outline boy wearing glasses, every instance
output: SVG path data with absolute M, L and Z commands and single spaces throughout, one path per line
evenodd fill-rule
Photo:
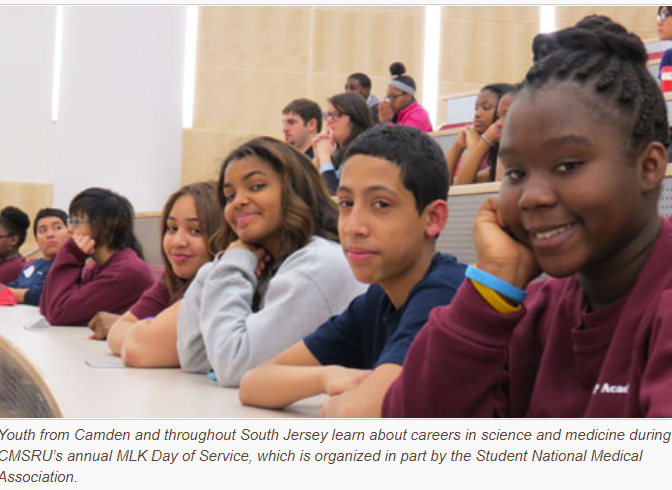
M 7 285 L 19 304 L 22 303 L 38 306 L 47 274 L 50 270 L 57 252 L 70 236 L 67 225 L 67 215 L 63 210 L 52 208 L 44 208 L 38 212 L 34 221 L 33 232 L 38 246 L 43 256 L 25 267 L 18 278 Z

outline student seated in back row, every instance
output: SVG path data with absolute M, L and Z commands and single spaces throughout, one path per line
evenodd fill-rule
M 530 70 L 508 113 L 499 153 L 506 175 L 498 196 L 486 200 L 475 217 L 474 236 L 478 260 L 450 306 L 436 309 L 412 346 L 402 373 L 386 395 L 384 415 L 394 417 L 672 417 L 672 221 L 660 218 L 657 206 L 666 169 L 667 117 L 663 97 L 647 69 L 647 51 L 639 38 L 608 19 L 591 17 L 570 28 L 555 33 L 555 42 Z M 542 270 L 552 278 L 532 283 Z
M 340 209 L 339 232 L 342 248 L 357 279 L 371 285 L 366 292 L 354 299 L 343 313 L 330 319 L 317 330 L 270 361 L 247 374 L 241 382 L 240 399 L 244 404 L 274 408 L 284 407 L 300 399 L 323 393 L 330 395 L 322 407 L 322 416 L 379 416 L 384 393 L 400 371 L 408 348 L 433 307 L 448 303 L 463 280 L 465 267 L 452 256 L 435 252 L 435 242 L 447 222 L 448 210 L 447 205 L 448 179 L 446 166 L 440 147 L 431 138 L 415 128 L 392 126 L 371 129 L 352 142 L 347 153 L 337 195 Z
M 154 281 L 149 266 L 141 259 L 141 248 L 133 232 L 133 207 L 127 199 L 107 189 L 89 188 L 79 193 L 70 203 L 69 227 L 74 236 L 62 246 L 46 279 L 40 303 L 40 310 L 51 325 L 86 325 L 97 312 L 102 311 L 120 314 L 127 310 Z M 94 262 L 93 266 L 86 266 L 89 258 Z
M 312 159 L 314 155 L 312 143 L 314 138 L 322 131 L 322 112 L 320 107 L 316 102 L 303 98 L 292 100 L 283 110 L 282 113 L 282 130 L 285 138 L 285 142 L 292 146 Z
M 43 257 L 26 266 L 16 280 L 9 283 L 8 286 L 18 303 L 23 303 L 38 306 L 47 275 L 61 246 L 71 237 L 67 227 L 67 214 L 60 209 L 44 208 L 39 211 L 34 219 L 33 232 Z

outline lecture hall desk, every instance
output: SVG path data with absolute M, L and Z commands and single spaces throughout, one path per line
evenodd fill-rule
M 0 416 L 37 417 L 42 416 L 86 418 L 253 418 L 318 417 L 322 397 L 317 397 L 302 401 L 282 411 L 261 409 L 242 406 L 238 399 L 238 390 L 220 387 L 204 375 L 187 374 L 178 369 L 92 368 L 85 363 L 85 359 L 113 359 L 106 342 L 89 340 L 89 329 L 84 327 L 49 327 L 31 330 L 23 327 L 39 319 L 38 308 L 30 306 L 0 306 Z

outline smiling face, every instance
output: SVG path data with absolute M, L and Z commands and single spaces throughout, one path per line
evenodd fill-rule
M 249 156 L 229 163 L 225 171 L 224 182 L 222 191 L 226 204 L 224 210 L 224 218 L 240 240 L 247 244 L 261 246 L 273 255 L 279 249 L 280 235 L 282 224 L 282 184 L 281 177 L 267 162 L 256 156 Z
M 419 271 L 428 252 L 433 256 L 433 241 L 427 235 L 429 204 L 422 214 L 418 212 L 413 194 L 403 185 L 399 166 L 385 159 L 363 155 L 356 155 L 348 159 L 344 167 L 337 193 L 339 205 L 339 234 L 342 246 L 355 276 L 361 283 L 380 284 L 387 292 L 400 286 L 411 288 L 422 276 L 425 270 Z
M 191 195 L 183 195 L 175 201 L 166 220 L 166 231 L 163 238 L 163 249 L 175 275 L 183 279 L 192 279 L 196 274 L 199 268 L 210 259 L 205 239 L 203 225 L 198 216 L 194 199 Z
M 669 12 L 667 7 L 664 6 L 659 9 L 657 24 L 657 28 L 658 34 L 660 40 L 672 40 L 672 16 L 668 16 L 672 12 Z
M 61 219 L 55 216 L 47 216 L 39 220 L 36 227 L 36 241 L 43 255 L 44 259 L 48 261 L 53 260 L 61 246 L 70 238 L 70 234 L 66 225 Z
M 474 128 L 479 134 L 483 134 L 490 126 L 493 122 L 494 115 L 497 104 L 497 95 L 488 90 L 482 90 L 479 94 L 476 101 L 474 119 Z
M 560 277 L 575 273 L 602 274 L 626 264 L 633 249 L 641 248 L 642 231 L 651 221 L 657 219 L 654 196 L 644 191 L 638 171 L 640 156 L 632 156 L 628 146 L 631 130 L 624 116 L 608 106 L 592 92 L 592 88 L 566 82 L 550 84 L 532 93 L 528 90 L 518 95 L 508 114 L 499 153 L 506 174 L 500 192 L 501 213 L 504 221 L 517 240 L 531 247 L 541 268 L 550 275 Z

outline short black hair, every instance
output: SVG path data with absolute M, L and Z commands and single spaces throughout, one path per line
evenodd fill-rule
M 36 238 L 37 234 L 37 230 L 39 221 L 44 218 L 51 217 L 55 217 L 61 220 L 66 228 L 67 225 L 68 216 L 66 212 L 60 209 L 54 208 L 44 208 L 39 210 L 35 217 L 33 224 L 33 233 Z
M 537 44 L 544 47 L 537 60 L 527 73 L 521 91 L 535 91 L 552 81 L 558 82 L 569 81 L 591 88 L 600 99 L 600 104 L 605 103 L 617 110 L 624 117 L 618 118 L 629 137 L 629 149 L 636 154 L 652 141 L 658 141 L 667 147 L 669 138 L 666 106 L 660 89 L 647 68 L 648 54 L 640 38 L 605 16 L 587 16 L 574 26 L 548 35 L 547 43 L 543 38 Z
M 350 79 L 354 79 L 357 80 L 362 87 L 366 89 L 371 89 L 372 85 L 371 79 L 365 74 L 360 72 L 355 73 L 351 74 L 346 78 Z
M 378 126 L 363 133 L 352 142 L 345 156 L 345 163 L 351 157 L 357 155 L 365 155 L 385 159 L 399 166 L 403 185 L 413 194 L 418 212 L 422 213 L 428 204 L 438 199 L 447 201 L 449 186 L 448 173 L 445 158 L 440 146 L 429 136 L 416 128 L 396 125 L 394 126 Z
M 23 244 L 25 242 L 27 231 L 30 225 L 30 220 L 27 214 L 20 209 L 14 206 L 6 206 L 0 213 L 0 223 L 6 230 L 9 235 L 18 237 L 18 241 L 15 248 L 18 250 Z
M 84 190 L 74 197 L 69 206 L 69 212 L 71 216 L 78 215 L 87 215 L 91 229 L 92 237 L 97 245 L 104 245 L 113 250 L 122 250 L 130 247 L 137 253 L 139 257 L 143 258 L 142 248 L 133 231 L 133 222 L 134 210 L 132 205 L 128 199 L 110 190 L 96 187 L 92 187 Z
M 318 134 L 322 129 L 322 112 L 320 106 L 314 101 L 304 98 L 300 98 L 292 101 L 281 111 L 283 115 L 291 113 L 294 113 L 301 117 L 305 125 L 311 120 L 314 119 L 318 122 L 316 128 Z

